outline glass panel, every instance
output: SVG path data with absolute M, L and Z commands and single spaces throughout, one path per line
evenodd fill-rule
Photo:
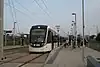
M 46 34 L 46 30 L 44 29 L 33 29 L 31 32 L 31 41 L 34 42 L 44 42 Z

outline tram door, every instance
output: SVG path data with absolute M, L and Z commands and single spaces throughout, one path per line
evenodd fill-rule
M 52 51 L 54 48 L 53 37 L 53 33 L 50 31 L 48 31 L 48 34 L 47 43 L 51 44 Z

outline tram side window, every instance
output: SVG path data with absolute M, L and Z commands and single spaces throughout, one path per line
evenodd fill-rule
M 58 42 L 58 37 L 59 36 L 55 35 L 53 37 L 53 42 Z
M 47 40 L 48 43 L 52 43 L 52 32 L 48 31 L 48 35 Z

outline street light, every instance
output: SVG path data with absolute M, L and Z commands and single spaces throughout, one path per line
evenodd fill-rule
M 57 28 L 58 36 L 59 36 L 58 39 L 58 48 L 60 44 L 60 34 L 59 29 L 60 31 L 60 25 L 56 25 L 55 27 Z
M 77 30 L 76 19 L 76 13 L 73 13 L 71 14 L 75 16 L 75 21 L 71 21 L 74 22 L 74 26 L 75 30 L 74 28 L 75 35 L 76 40 L 75 38 L 76 41 L 76 47 L 77 45 Z
M 76 21 L 71 21 L 74 22 Z
M 72 15 L 76 15 L 76 13 L 72 13 Z
M 73 22 L 71 25 L 71 46 L 72 48 L 72 44 L 73 36 Z
M 84 46 L 85 48 L 84 41 L 84 27 L 85 29 L 84 22 L 84 0 L 82 0 L 82 17 L 83 29 L 83 42 L 82 55 L 82 59 L 84 63 Z

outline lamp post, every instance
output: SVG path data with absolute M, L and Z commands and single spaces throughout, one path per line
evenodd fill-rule
M 60 25 L 56 25 L 55 27 L 57 28 L 58 36 L 58 48 L 60 44 L 60 30 L 59 32 L 60 28 Z
M 84 27 L 85 29 L 84 22 L 84 0 L 82 0 L 82 17 L 83 29 L 83 41 L 82 54 L 82 59 L 84 63 L 84 47 L 85 49 L 84 40 Z
M 75 35 L 75 39 L 76 41 L 75 42 L 77 47 L 77 30 L 76 19 L 76 13 L 73 13 L 71 14 L 75 16 L 75 21 L 71 21 L 74 22 L 74 27 L 75 29 L 74 28 Z
M 4 0 L 0 0 L 0 59 L 3 60 L 3 31 L 4 33 L 3 28 L 3 20 L 4 8 Z
M 75 36 L 75 23 L 73 23 L 71 24 L 72 28 L 72 35 Z M 73 20 L 72 22 L 74 22 Z
M 69 30 L 68 32 L 68 43 L 69 41 Z

